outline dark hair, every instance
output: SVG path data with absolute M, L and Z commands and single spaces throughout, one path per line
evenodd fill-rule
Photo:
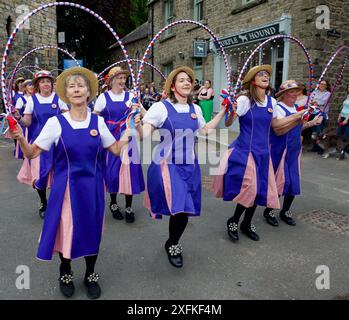
M 35 92 L 40 93 L 39 88 L 39 84 L 40 80 L 47 78 L 48 79 L 51 81 L 51 90 L 53 91 L 54 86 L 54 82 L 52 78 L 48 77 L 43 77 L 41 78 L 36 81 L 35 80 L 34 88 Z
M 20 81 L 16 81 L 18 82 L 14 84 L 14 91 L 18 92 L 19 90 L 19 84 L 24 82 L 26 80 L 18 80 Z
M 322 80 L 321 81 L 319 84 L 324 81 L 325 83 L 326 81 L 326 90 L 330 92 L 331 92 L 331 86 L 327 80 L 324 79 Z
M 169 95 L 169 99 L 174 103 L 178 103 L 178 101 L 176 97 L 175 96 L 174 91 L 173 93 L 172 89 Z M 187 103 L 190 104 L 193 102 L 193 99 L 191 95 L 189 95 L 187 99 Z M 177 77 L 178 73 L 173 79 L 171 84 L 171 88 L 173 84 L 175 84 Z M 185 72 L 189 77 L 191 80 L 192 85 L 193 83 L 193 79 Z M 183 70 L 182 72 L 184 72 Z
M 212 84 L 211 80 L 205 80 L 205 83 L 207 81 L 210 85 L 211 88 Z

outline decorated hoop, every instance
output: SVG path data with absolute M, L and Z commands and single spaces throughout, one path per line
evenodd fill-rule
M 324 78 L 327 71 L 334 60 L 339 54 L 341 52 L 346 50 L 346 54 L 343 61 L 342 66 L 340 70 L 337 74 L 335 83 L 332 88 L 330 95 L 326 102 L 326 103 L 321 111 L 323 114 L 326 109 L 333 94 L 339 84 L 340 84 L 343 77 L 344 70 L 347 64 L 349 56 L 349 47 L 344 45 L 336 49 L 335 53 L 331 56 L 322 73 L 317 83 L 314 91 L 310 96 L 310 104 L 313 100 L 315 95 L 315 90 L 317 90 L 318 89 L 321 82 Z
M 229 66 L 227 57 L 223 47 L 221 43 L 214 33 L 206 26 L 196 21 L 188 20 L 179 20 L 169 24 L 159 31 L 151 41 L 146 49 L 139 68 L 137 76 L 136 86 L 137 94 L 139 91 L 141 78 L 142 78 L 144 66 L 151 53 L 151 50 L 156 42 L 160 37 L 162 33 L 171 28 L 178 25 L 185 24 L 193 24 L 198 26 L 202 28 L 209 33 L 213 40 L 215 45 L 217 46 L 222 54 L 227 74 L 228 84 L 228 88 L 229 94 L 231 91 L 230 70 L 230 66 Z
M 18 68 L 16 72 L 18 73 L 19 71 L 24 70 L 30 72 L 32 74 L 36 73 L 30 70 L 31 69 L 38 69 L 38 66 L 30 65 L 26 65 L 24 66 L 23 66 L 19 68 Z M 7 83 L 9 79 L 10 79 L 12 74 L 14 73 L 15 69 L 14 69 L 9 72 L 9 73 L 6 77 L 5 82 Z
M 277 35 L 272 37 L 271 37 L 266 40 L 254 49 L 254 50 L 250 55 L 243 66 L 241 70 L 234 89 L 233 95 L 231 96 L 231 100 L 234 101 L 237 93 L 242 87 L 242 78 L 244 75 L 247 68 L 255 54 L 268 43 L 274 40 L 279 39 L 288 39 L 293 41 L 294 42 L 302 49 L 306 56 L 308 62 L 309 74 L 309 85 L 308 96 L 307 100 L 306 105 L 307 106 L 309 102 L 311 89 L 312 89 L 313 69 L 313 64 L 309 53 L 301 41 L 296 38 L 289 35 Z
M 122 60 L 112 64 L 106 68 L 101 72 L 98 74 L 98 78 L 100 82 L 102 79 L 103 74 L 113 67 L 115 66 L 123 63 L 127 61 L 126 60 Z M 145 62 L 145 64 L 153 69 L 165 80 L 166 80 L 166 76 L 155 66 L 147 62 Z M 129 60 L 132 62 L 142 62 L 142 61 L 138 59 L 134 59 L 130 58 Z
M 25 22 L 30 18 L 39 12 L 48 8 L 58 6 L 68 6 L 78 8 L 92 15 L 105 25 L 112 33 L 115 38 L 119 44 L 124 54 L 131 73 L 134 89 L 136 84 L 135 77 L 133 67 L 129 60 L 129 57 L 125 48 L 121 40 L 117 34 L 111 26 L 100 16 L 96 13 L 90 9 L 83 6 L 79 4 L 68 2 L 55 2 L 47 4 L 41 6 L 27 14 L 17 25 L 9 38 L 5 48 L 3 57 L 2 61 L 1 74 L 1 84 L 4 102 L 7 114 L 13 107 L 9 98 L 9 95 L 6 89 L 6 84 L 5 82 L 7 61 L 10 49 L 16 35 Z

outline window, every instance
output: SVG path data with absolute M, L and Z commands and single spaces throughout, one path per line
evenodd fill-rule
M 203 19 L 203 0 L 194 0 L 194 20 L 198 21 L 202 21 Z
M 195 73 L 196 80 L 197 78 L 202 86 L 203 82 L 203 62 L 202 58 L 194 58 L 193 61 L 193 70 Z
M 168 77 L 168 76 L 173 69 L 173 62 L 168 63 L 163 65 L 163 70 L 164 70 L 163 72 L 166 77 Z
M 165 25 L 171 24 L 175 20 L 173 8 L 174 0 L 166 0 L 165 3 Z M 170 28 L 165 32 L 165 36 L 168 36 L 172 34 L 172 28 Z

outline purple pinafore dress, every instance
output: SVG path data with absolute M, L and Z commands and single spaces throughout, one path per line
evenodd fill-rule
M 31 185 L 40 190 L 46 189 L 50 184 L 50 176 L 53 164 L 53 156 L 54 146 L 52 146 L 50 150 L 41 153 L 39 157 L 31 160 L 25 159 L 17 178 L 20 182 Z M 57 94 L 55 94 L 51 103 L 40 103 L 35 95 L 32 96 L 34 107 L 33 106 L 32 122 L 28 129 L 29 141 L 32 144 L 38 136 L 49 118 L 61 114 L 58 102 L 59 102 L 59 98 Z
M 16 143 L 16 146 L 14 151 L 14 155 L 16 159 L 24 159 L 23 153 L 22 151 L 19 143 Z M 22 99 L 23 103 L 23 105 L 21 109 L 17 109 L 19 113 L 22 117 L 26 106 L 27 101 L 23 95 L 20 95 L 17 100 L 20 99 Z M 25 136 L 27 141 L 29 141 L 28 138 L 28 129 L 25 127 L 21 125 L 20 125 Z
M 145 205 L 153 218 L 160 218 L 164 215 L 173 215 L 183 212 L 188 213 L 189 216 L 199 216 L 201 209 L 201 172 L 195 152 L 195 133 L 199 127 L 197 116 L 195 110 L 194 105 L 190 103 L 190 109 L 189 113 L 178 113 L 172 104 L 163 99 L 164 106 L 167 110 L 168 116 L 162 127 L 159 131 L 163 141 L 158 145 L 155 153 L 155 157 L 149 167 L 147 175 L 147 191 L 145 195 Z M 190 134 L 186 135 L 189 129 Z
M 301 138 L 302 128 L 302 124 L 295 127 L 285 134 L 280 136 L 276 135 L 272 129 L 270 133 L 271 154 L 278 192 L 279 195 L 298 195 L 301 193 L 300 172 L 300 161 L 302 150 L 302 143 Z M 293 114 L 283 106 L 280 103 L 279 105 L 285 112 L 287 116 Z
M 62 133 L 54 153 L 54 176 L 52 188 L 49 198 L 37 256 L 41 260 L 51 260 L 54 251 L 62 252 L 62 248 L 68 247 L 70 252 L 63 254 L 65 258 L 74 259 L 79 257 L 98 254 L 102 233 L 104 217 L 104 189 L 102 163 L 102 152 L 103 148 L 98 128 L 98 116 L 92 113 L 89 127 L 85 129 L 73 129 L 63 115 L 57 116 L 62 129 Z M 68 228 L 61 225 L 63 218 L 67 219 L 68 214 L 71 218 L 71 232 L 61 229 Z
M 217 197 L 222 197 L 224 201 L 233 201 L 247 207 L 252 207 L 254 204 L 272 208 L 280 208 L 277 192 L 274 173 L 270 156 L 269 136 L 273 112 L 272 98 L 267 96 L 268 101 L 266 107 L 260 107 L 256 106 L 254 101 L 251 102 L 251 107 L 247 113 L 239 118 L 240 129 L 240 133 L 238 137 L 229 147 L 220 164 L 219 173 L 214 179 L 213 186 L 213 191 Z
M 128 146 L 128 152 L 122 152 L 120 156 L 116 156 L 105 150 L 103 151 L 104 173 L 104 177 L 107 190 L 110 193 L 120 193 L 128 195 L 138 194 L 144 191 L 145 186 L 141 163 L 138 149 L 136 139 L 132 138 Z M 107 92 L 105 92 L 106 106 L 104 110 L 100 114 L 104 119 L 110 131 L 118 142 L 126 127 L 124 126 L 120 126 L 120 120 L 129 113 L 130 110 L 125 103 L 129 100 L 129 92 L 125 92 L 124 101 L 113 102 Z

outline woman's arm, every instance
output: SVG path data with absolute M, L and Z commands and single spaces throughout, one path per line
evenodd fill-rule
M 32 114 L 24 114 L 24 115 L 22 118 L 17 110 L 16 109 L 14 116 L 17 121 L 23 126 L 25 127 L 29 127 L 31 125 L 32 121 Z
M 201 134 L 208 135 L 210 130 L 215 129 L 223 118 L 224 118 L 225 114 L 225 108 L 223 109 L 221 109 L 218 114 L 199 131 Z
M 107 150 L 114 154 L 118 156 L 121 152 L 124 147 L 128 144 L 130 137 L 135 136 L 137 136 L 138 128 L 140 125 L 140 118 L 141 118 L 140 114 L 136 114 L 134 121 L 137 129 L 136 133 L 135 130 L 131 128 L 131 120 L 130 118 L 127 124 L 127 128 L 124 133 L 121 137 L 120 140 L 111 145 Z
M 296 126 L 302 123 L 302 116 L 306 111 L 307 110 L 303 110 L 286 117 L 285 117 L 281 119 L 273 118 L 272 123 L 272 128 L 273 128 L 276 135 L 282 135 L 288 132 Z
M 40 148 L 35 144 L 29 144 L 25 138 L 23 134 L 22 128 L 17 124 L 16 129 L 17 130 L 11 131 L 10 130 L 10 134 L 12 138 L 17 140 L 19 143 L 23 153 L 26 158 L 31 159 L 38 157 L 41 153 L 44 150 Z
M 314 126 L 319 125 L 322 123 L 323 118 L 324 117 L 319 115 L 317 116 L 312 120 L 303 124 L 302 130 L 304 130 L 310 128 Z

